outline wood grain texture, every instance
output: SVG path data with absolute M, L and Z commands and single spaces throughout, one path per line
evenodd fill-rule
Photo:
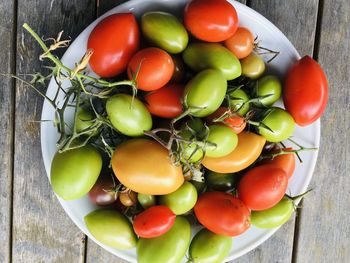
M 349 187 L 350 183 L 350 131 L 350 92 L 349 88 L 350 56 L 349 52 L 350 46 L 350 2 L 346 0 L 324 1 L 319 43 L 319 48 L 317 56 L 319 62 L 324 69 L 329 81 L 329 100 L 325 115 L 321 118 L 322 132 L 322 138 L 317 165 L 312 182 L 312 187 L 316 190 L 304 201 L 300 219 L 299 234 L 297 242 L 295 262 L 340 262 L 350 262 L 350 221 L 349 217 L 350 205 Z
M 0 151 L 0 262 L 9 262 L 11 250 L 10 249 L 11 244 L 9 241 L 11 238 L 11 220 L 12 186 L 13 149 L 13 129 L 14 107 L 13 103 L 14 97 L 14 91 L 13 87 L 14 81 L 8 78 L 9 77 L 0 76 L 0 145 L 1 150 Z M 2 1 L 0 4 L 0 45 L 2 48 L 2 52 L 0 52 L 0 73 L 10 73 L 14 68 L 13 44 L 14 36 L 14 1 Z
M 21 83 L 17 83 L 16 96 L 15 152 L 14 157 L 14 195 L 12 255 L 13 262 L 26 262 L 30 263 L 49 262 L 83 262 L 84 258 L 85 237 L 64 212 L 53 193 L 46 175 L 42 161 L 39 132 L 40 123 L 34 123 L 33 120 L 40 120 L 43 99 L 30 90 L 24 87 Z M 63 28 L 66 32 L 65 37 L 69 35 L 74 38 L 93 20 L 95 13 L 95 1 L 77 0 L 72 1 L 62 0 L 28 0 L 26 1 L 18 1 L 17 72 L 22 73 L 30 73 L 41 70 L 38 57 L 41 52 L 38 46 L 30 36 L 22 28 L 22 24 L 26 22 L 42 36 L 56 36 Z

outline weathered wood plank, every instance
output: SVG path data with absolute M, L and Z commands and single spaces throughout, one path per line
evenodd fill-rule
M 296 1 L 270 0 L 269 1 L 259 0 L 249 1 L 251 7 L 263 15 L 277 26 L 288 38 L 295 46 L 301 55 L 306 54 L 312 55 L 313 51 L 313 45 L 315 36 L 317 15 L 318 0 Z M 295 218 L 293 219 L 276 232 L 272 237 L 257 248 L 251 252 L 235 261 L 239 263 L 268 262 L 276 262 L 281 263 L 286 262 L 290 262 L 292 258 Z M 311 261 L 300 261 L 303 262 L 313 262 Z
M 16 96 L 16 110 L 14 170 L 13 239 L 12 257 L 14 262 L 84 262 L 85 237 L 64 212 L 53 193 L 46 176 L 42 161 L 39 132 L 39 124 L 31 121 L 39 120 L 43 101 L 41 97 L 24 87 L 21 83 L 17 83 Z M 64 0 L 30 0 L 26 1 L 18 1 L 17 72 L 24 73 L 31 73 L 36 70 L 41 70 L 37 59 L 40 53 L 39 47 L 28 34 L 23 31 L 22 24 L 27 21 L 41 36 L 56 36 L 62 29 L 73 38 L 93 20 L 95 13 L 95 1 L 77 0 L 72 1 Z
M 11 244 L 9 241 L 11 238 L 11 215 L 12 193 L 13 147 L 13 129 L 14 107 L 13 103 L 14 99 L 14 88 L 13 90 L 14 81 L 6 77 L 0 76 L 0 145 L 1 148 L 0 153 L 0 262 L 10 262 Z M 14 28 L 14 1 L 2 1 L 0 4 L 0 45 L 2 48 L 2 52 L 0 52 L 0 73 L 10 73 L 14 68 L 15 62 L 13 54 Z
M 350 262 L 350 221 L 347 215 L 350 208 L 349 186 L 350 182 L 349 172 L 350 168 L 350 149 L 349 145 L 350 139 L 349 127 L 350 117 L 350 93 L 349 88 L 350 56 L 349 52 L 350 46 L 350 2 L 346 0 L 338 0 L 336 1 L 320 1 L 325 4 L 321 11 L 322 19 L 319 43 L 316 53 L 319 62 L 324 69 L 328 78 L 330 97 L 325 114 L 322 118 L 322 139 L 318 162 L 312 183 L 315 190 L 309 197 L 304 200 L 299 227 L 299 236 L 297 242 L 295 262 Z

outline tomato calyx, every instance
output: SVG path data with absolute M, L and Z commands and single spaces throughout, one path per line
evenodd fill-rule
M 287 194 L 285 194 L 285 197 L 289 199 L 288 200 L 292 202 L 293 204 L 294 209 L 295 211 L 299 208 L 301 208 L 301 206 L 298 206 L 298 203 L 307 195 L 314 190 L 312 189 L 310 189 L 305 192 L 298 195 L 294 196 L 293 197 Z

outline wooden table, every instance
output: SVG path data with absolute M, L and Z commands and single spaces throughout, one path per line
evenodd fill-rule
M 245 3 L 265 16 L 284 32 L 302 55 L 309 54 L 319 61 L 325 70 L 329 80 L 330 97 L 326 113 L 322 119 L 322 139 L 319 157 L 311 185 L 314 190 L 305 200 L 295 218 L 287 223 L 270 239 L 253 251 L 235 261 L 240 263 L 298 262 L 302 263 L 321 262 L 350 262 L 350 222 L 349 218 L 350 204 L 349 192 L 350 188 L 350 86 L 350 0 L 252 0 Z M 89 240 L 73 223 L 65 213 L 54 196 L 46 176 L 42 161 L 38 123 L 32 121 L 40 119 L 43 99 L 27 89 L 20 83 L 4 77 L 0 77 L 0 244 L 0 262 L 46 262 L 62 262 L 67 263 L 84 262 L 99 263 L 124 261 L 108 253 Z M 22 29 L 22 24 L 27 21 L 41 36 L 54 36 L 62 29 L 74 39 L 82 30 L 98 16 L 123 1 L 106 0 L 3 0 L 0 3 L 0 72 L 29 73 L 38 70 L 40 66 L 36 59 L 40 51 L 37 45 Z

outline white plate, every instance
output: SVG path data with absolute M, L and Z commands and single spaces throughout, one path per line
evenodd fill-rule
M 295 61 L 300 57 L 294 47 L 278 28 L 261 15 L 246 6 L 231 0 L 238 13 L 240 25 L 250 28 L 259 38 L 264 46 L 282 53 L 270 64 L 274 72 L 282 76 L 291 65 Z M 99 20 L 113 13 L 132 11 L 137 16 L 151 10 L 162 10 L 180 14 L 183 7 L 187 0 L 132 0 L 114 8 L 98 19 L 85 29 L 71 45 L 63 56 L 62 60 L 65 65 L 72 67 L 84 54 L 86 50 L 86 45 L 89 34 Z M 132 262 L 136 262 L 136 249 L 123 251 L 108 247 L 95 240 L 88 231 L 83 220 L 84 216 L 97 208 L 90 203 L 87 197 L 81 199 L 73 201 L 65 201 L 58 198 L 62 206 L 66 212 L 78 227 L 87 235 L 98 244 L 110 252 L 119 257 Z M 296 171 L 289 183 L 288 191 L 293 195 L 304 192 L 309 184 L 314 170 L 318 153 L 317 151 L 300 153 L 304 163 L 297 163 Z M 227 260 L 231 260 L 240 256 L 255 248 L 271 236 L 278 229 L 263 230 L 252 227 L 239 237 L 235 237 L 232 250 Z M 51 122 L 41 122 L 41 142 L 43 158 L 48 177 L 49 177 L 51 162 L 56 150 L 56 142 L 58 138 L 58 134 L 56 129 Z M 303 128 L 297 126 L 294 137 L 297 141 L 306 146 L 313 147 L 318 147 L 320 139 L 320 122 L 318 121 L 311 125 Z M 54 109 L 45 101 L 43 107 L 42 120 L 54 120 Z M 47 93 L 48 97 L 52 97 L 56 88 L 54 81 L 51 81 Z

